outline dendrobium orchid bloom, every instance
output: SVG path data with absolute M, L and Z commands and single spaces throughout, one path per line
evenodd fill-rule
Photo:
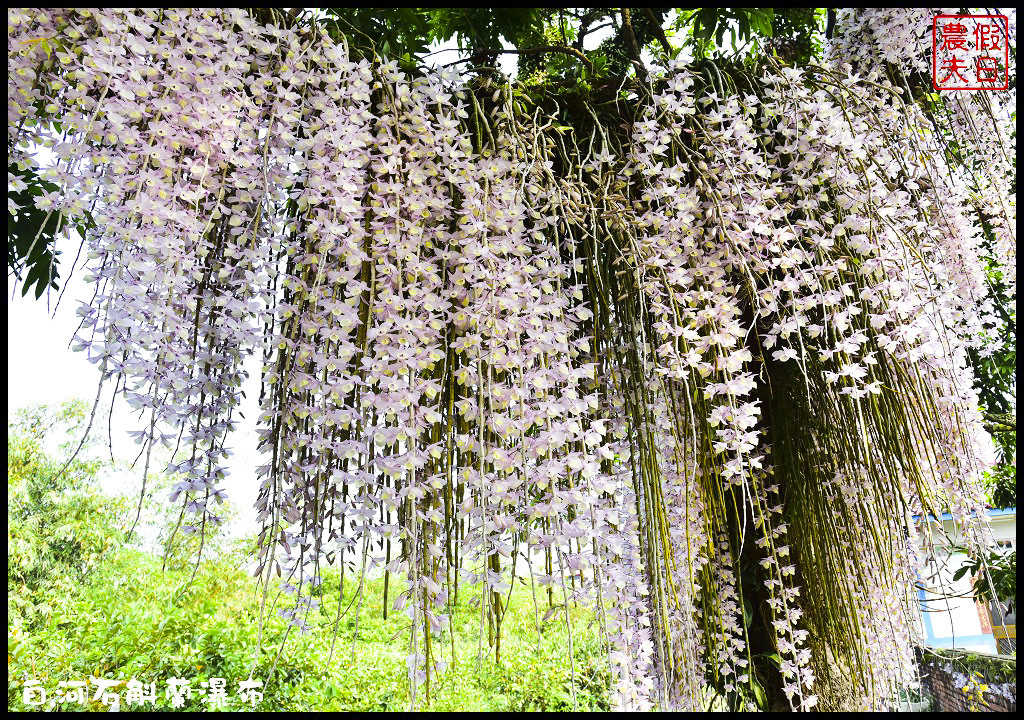
M 593 137 L 573 139 L 541 112 L 524 108 L 509 85 L 486 89 L 448 71 L 408 76 L 395 61 L 358 59 L 323 34 L 260 24 L 241 9 L 9 10 L 9 160 L 56 185 L 34 204 L 75 226 L 91 207 L 87 273 L 97 292 L 82 308 L 77 345 L 139 415 L 146 469 L 156 443 L 175 448 L 173 499 L 183 504 L 193 533 L 217 522 L 229 442 L 250 357 L 262 358 L 259 574 L 267 584 L 275 573 L 295 602 L 283 613 L 301 628 L 326 558 L 403 576 L 393 609 L 410 617 L 409 677 L 413 689 L 445 670 L 443 634 L 457 582 L 479 583 L 482 609 L 498 626 L 513 576 L 526 570 L 562 604 L 588 602 L 600 615 L 617 709 L 703 708 L 706 684 L 753 697 L 750 592 L 763 599 L 765 622 L 793 708 L 812 709 L 829 681 L 829 653 L 855 647 L 854 703 L 880 710 L 912 672 L 914 555 L 905 541 L 909 515 L 943 505 L 984 534 L 979 478 L 990 461 L 966 353 L 983 343 L 990 316 L 980 255 L 985 216 L 1009 283 L 1015 283 L 1014 152 L 989 139 L 976 150 L 994 171 L 972 194 L 945 165 L 942 135 L 903 89 L 879 74 L 881 60 L 913 68 L 928 15 L 914 10 L 849 12 L 823 67 L 763 66 L 743 84 L 675 62 L 632 90 L 635 116 L 624 132 L 594 115 Z M 1012 97 L 985 107 L 961 95 L 947 102 L 946 121 L 957 131 L 992 125 L 1008 141 Z M 40 167 L 32 153 L 39 145 L 54 152 L 53 165 Z

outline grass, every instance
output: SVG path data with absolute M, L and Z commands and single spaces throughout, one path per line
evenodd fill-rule
M 226 678 L 229 702 L 225 709 L 238 709 L 237 683 L 249 677 L 257 643 L 260 598 L 237 550 L 201 566 L 190 586 L 191 569 L 184 566 L 160 572 L 160 559 L 138 550 L 123 548 L 113 551 L 83 585 L 9 617 L 9 710 L 29 709 L 22 695 L 27 680 L 39 680 L 51 704 L 59 682 L 94 677 L 157 683 L 157 700 L 144 710 L 207 710 L 199 692 L 176 709 L 165 695 L 168 678 L 188 678 L 195 690 L 212 678 Z M 583 607 L 570 607 L 574 655 L 570 666 L 564 614 L 556 613 L 537 632 L 531 588 L 516 583 L 502 627 L 502 654 L 499 665 L 480 630 L 479 589 L 461 586 L 450 627 L 434 639 L 449 665 L 432 683 L 428 707 L 423 686 L 417 693 L 417 708 L 444 711 L 490 711 L 573 710 L 574 686 L 578 710 L 607 709 L 608 673 L 592 613 Z M 383 578 L 366 579 L 361 610 L 357 599 L 338 624 L 337 639 L 333 637 L 339 597 L 337 570 L 328 570 L 318 608 L 307 615 L 308 634 L 292 629 L 281 648 L 287 624 L 274 613 L 269 617 L 253 678 L 268 681 L 260 710 L 401 711 L 411 706 L 406 667 L 410 621 L 404 613 L 391 611 L 383 618 Z M 358 585 L 346 576 L 342 608 L 350 605 Z M 102 701 L 91 699 L 96 687 L 90 682 L 87 708 L 102 709 Z M 57 702 L 53 709 L 72 710 L 84 707 L 76 702 Z M 395 598 L 395 582 L 391 580 L 390 603 Z M 125 685 L 114 688 L 125 699 Z

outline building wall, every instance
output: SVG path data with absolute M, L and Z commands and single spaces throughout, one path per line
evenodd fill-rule
M 957 530 L 948 514 L 942 517 L 940 531 L 939 522 L 930 518 L 929 527 L 934 552 L 924 548 L 926 573 L 922 580 L 925 587 L 919 591 L 922 614 L 922 629 L 926 645 L 941 648 L 957 648 L 995 654 L 998 650 L 992 629 L 988 609 L 975 602 L 971 596 L 971 578 L 966 575 L 955 582 L 952 576 L 967 560 L 967 555 L 958 552 L 950 553 L 950 545 L 943 532 L 957 544 L 963 544 L 963 536 Z M 993 537 L 1005 548 L 1016 548 L 1016 509 L 990 510 Z
M 933 698 L 934 704 L 930 710 L 944 712 L 1011 712 L 1016 710 L 1016 682 L 1008 682 L 1015 677 L 1015 661 L 1008 659 L 991 660 L 983 663 L 972 662 L 967 653 L 950 653 L 947 658 L 923 648 L 917 651 L 923 689 Z M 971 688 L 984 689 L 980 692 L 970 693 Z M 944 656 L 946 651 L 936 651 Z

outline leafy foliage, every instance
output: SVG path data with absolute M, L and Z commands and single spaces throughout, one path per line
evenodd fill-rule
M 736 48 L 746 43 L 754 37 L 772 38 L 775 32 L 774 19 L 777 11 L 770 8 L 701 8 L 682 18 L 682 23 L 692 22 L 692 35 L 699 51 L 705 56 L 711 54 L 714 48 L 722 46 L 727 31 L 730 35 L 732 47 Z
M 8 456 L 8 598 L 9 623 L 32 628 L 51 622 L 63 612 L 59 602 L 74 588 L 88 581 L 107 554 L 117 549 L 125 539 L 122 527 L 127 505 L 125 499 L 109 499 L 99 491 L 96 480 L 101 463 L 74 459 L 67 467 L 47 457 L 42 442 L 48 433 L 58 436 L 81 432 L 86 407 L 81 401 L 73 401 L 54 411 L 43 406 L 19 411 L 17 418 L 9 427 Z
M 275 615 L 264 629 L 266 644 L 257 652 L 260 601 L 246 567 L 255 538 L 228 543 L 193 576 L 190 564 L 172 563 L 162 570 L 163 560 L 125 542 L 118 523 L 128 519 L 124 501 L 99 494 L 93 486 L 98 465 L 74 461 L 56 486 L 49 482 L 58 466 L 41 447 L 47 433 L 59 435 L 82 420 L 84 405 L 75 402 L 57 413 L 41 408 L 25 412 L 9 429 L 9 581 L 8 586 L 9 710 L 24 710 L 21 687 L 29 679 L 39 680 L 51 699 L 58 682 L 98 677 L 155 682 L 160 692 L 153 710 L 207 710 L 199 693 L 175 709 L 162 693 L 169 678 L 188 678 L 195 689 L 212 678 L 228 679 L 229 709 L 244 709 L 235 692 L 238 680 L 252 677 L 266 681 L 264 710 L 396 711 L 408 705 L 404 651 L 394 642 L 406 626 L 404 615 L 393 613 L 384 621 L 383 579 L 367 580 L 362 586 L 348 579 L 341 597 L 338 571 L 326 571 L 321 608 L 310 618 L 311 632 L 301 638 L 287 633 L 286 623 Z M 462 659 L 434 685 L 432 702 L 437 710 L 514 711 L 572 709 L 595 709 L 607 709 L 608 674 L 587 610 L 575 607 L 571 614 L 578 640 L 572 661 L 564 654 L 565 628 L 560 622 L 545 623 L 537 636 L 531 596 L 522 585 L 509 604 L 505 661 L 498 667 L 489 655 L 475 661 L 479 638 L 474 621 L 479 612 L 467 591 L 453 609 L 453 642 Z M 79 710 L 78 704 L 67 702 L 51 706 L 58 710 Z M 350 608 L 336 627 L 334 614 L 339 607 Z M 272 644 L 289 639 L 280 657 Z M 87 709 L 104 709 L 90 694 Z
M 969 553 L 969 559 L 953 575 L 953 580 L 959 580 L 968 573 L 975 579 L 974 590 L 974 597 L 981 602 L 990 602 L 994 599 L 1006 604 L 1010 613 L 1016 603 L 1016 550 L 1007 552 L 996 549 L 984 554 L 964 548 L 958 549 Z M 992 584 L 987 580 L 991 574 Z
M 36 199 L 48 198 L 59 189 L 56 185 L 40 178 L 31 168 L 23 168 L 16 164 L 9 164 L 9 196 L 19 207 L 17 212 L 9 212 L 8 227 L 8 269 L 23 284 L 22 295 L 34 288 L 37 299 L 49 288 L 58 289 L 59 274 L 57 257 L 60 253 L 56 250 L 54 237 L 61 223 L 60 213 L 45 210 L 37 206 Z
M 398 59 L 406 66 L 413 66 L 426 52 L 434 33 L 433 11 L 424 9 L 387 7 L 379 8 L 348 8 L 327 8 L 324 24 L 325 29 L 335 35 L 348 37 L 355 48 L 363 48 L 370 51 L 371 56 L 375 53 Z
M 761 34 L 770 39 L 766 44 L 783 60 L 801 65 L 808 64 L 823 54 L 820 11 L 813 8 L 778 8 L 773 11 L 771 19 L 771 32 L 766 33 L 761 30 Z
M 444 42 L 454 37 L 461 48 L 467 48 L 477 51 L 502 47 L 502 39 L 515 44 L 522 38 L 540 30 L 543 14 L 542 9 L 532 8 L 443 8 L 431 12 L 431 40 Z

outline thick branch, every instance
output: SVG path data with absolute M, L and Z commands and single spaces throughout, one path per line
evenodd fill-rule
M 672 58 L 673 48 L 669 42 L 662 26 L 654 14 L 651 8 L 643 8 L 644 12 L 651 24 L 652 29 L 655 35 L 668 57 Z
M 627 53 L 639 71 L 643 67 L 640 56 L 639 48 L 637 43 L 635 34 L 632 27 L 630 11 L 628 8 L 621 8 L 622 26 L 622 31 L 626 46 Z
M 987 431 L 991 433 L 1000 432 L 1015 432 L 1015 415 L 1011 413 L 1000 414 L 998 413 L 984 413 L 983 416 L 985 421 L 984 426 Z

